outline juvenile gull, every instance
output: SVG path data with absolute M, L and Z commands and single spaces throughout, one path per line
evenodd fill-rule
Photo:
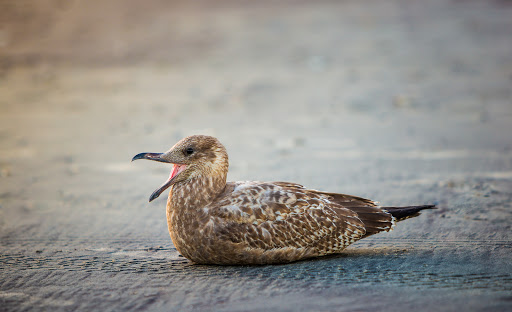
M 399 207 L 381 207 L 371 200 L 349 195 L 307 189 L 298 184 L 285 182 L 256 182 L 252 181 L 226 182 L 228 167 L 228 156 L 225 148 L 215 137 L 200 135 L 185 137 L 165 153 L 140 153 L 131 160 L 144 159 L 174 164 L 168 180 L 150 196 L 150 202 L 170 187 L 166 210 L 169 233 L 176 248 L 183 256 L 196 263 L 229 265 L 286 263 L 309 258 L 338 253 L 356 240 L 384 231 L 390 231 L 396 222 L 419 215 L 421 209 L 434 209 L 434 205 Z

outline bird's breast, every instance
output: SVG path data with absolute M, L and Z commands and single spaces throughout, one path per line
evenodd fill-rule
M 197 262 L 205 262 L 200 258 L 208 254 L 215 254 L 214 246 L 215 228 L 220 226 L 219 219 L 215 221 L 213 216 L 208 213 L 208 209 L 203 208 L 208 204 L 208 199 L 215 195 L 195 194 L 189 192 L 194 188 L 190 186 L 173 187 L 168 197 L 166 213 L 169 233 L 175 247 L 182 255 L 191 260 Z

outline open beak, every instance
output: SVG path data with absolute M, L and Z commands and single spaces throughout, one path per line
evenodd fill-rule
M 176 178 L 178 174 L 185 170 L 187 166 L 183 164 L 173 164 L 173 169 L 167 181 L 151 194 L 149 201 L 150 202 L 159 197 L 161 193 L 171 186 L 176 182 Z M 150 160 L 167 163 L 172 163 L 161 156 L 165 153 L 141 153 L 136 155 L 132 159 L 132 161 L 140 159 L 145 159 Z

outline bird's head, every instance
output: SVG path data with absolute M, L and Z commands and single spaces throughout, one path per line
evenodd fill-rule
M 141 153 L 134 156 L 132 160 L 145 159 L 166 163 L 170 163 L 174 165 L 168 180 L 150 196 L 149 202 L 155 199 L 164 191 L 171 186 L 176 184 L 185 182 L 195 178 L 206 177 L 220 177 L 225 180 L 228 168 L 228 158 L 226 148 L 215 138 L 210 136 L 200 135 L 195 135 L 184 138 L 177 143 L 168 151 L 164 153 Z

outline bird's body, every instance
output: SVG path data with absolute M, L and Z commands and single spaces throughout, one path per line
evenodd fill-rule
M 334 193 L 329 193 L 308 189 L 298 184 L 282 182 L 226 182 L 228 167 L 227 151 L 216 138 L 205 136 L 192 136 L 179 141 L 169 152 L 161 154 L 147 153 L 138 154 L 134 159 L 148 159 L 175 164 L 171 175 L 165 184 L 151 196 L 150 201 L 157 197 L 164 189 L 171 187 L 166 210 L 169 232 L 174 245 L 182 255 L 196 263 L 209 264 L 266 264 L 291 262 L 308 258 L 338 253 L 355 241 L 378 232 L 391 230 L 395 222 L 418 214 L 421 209 L 435 208 L 431 205 L 396 208 L 378 207 L 374 202 L 360 197 Z

